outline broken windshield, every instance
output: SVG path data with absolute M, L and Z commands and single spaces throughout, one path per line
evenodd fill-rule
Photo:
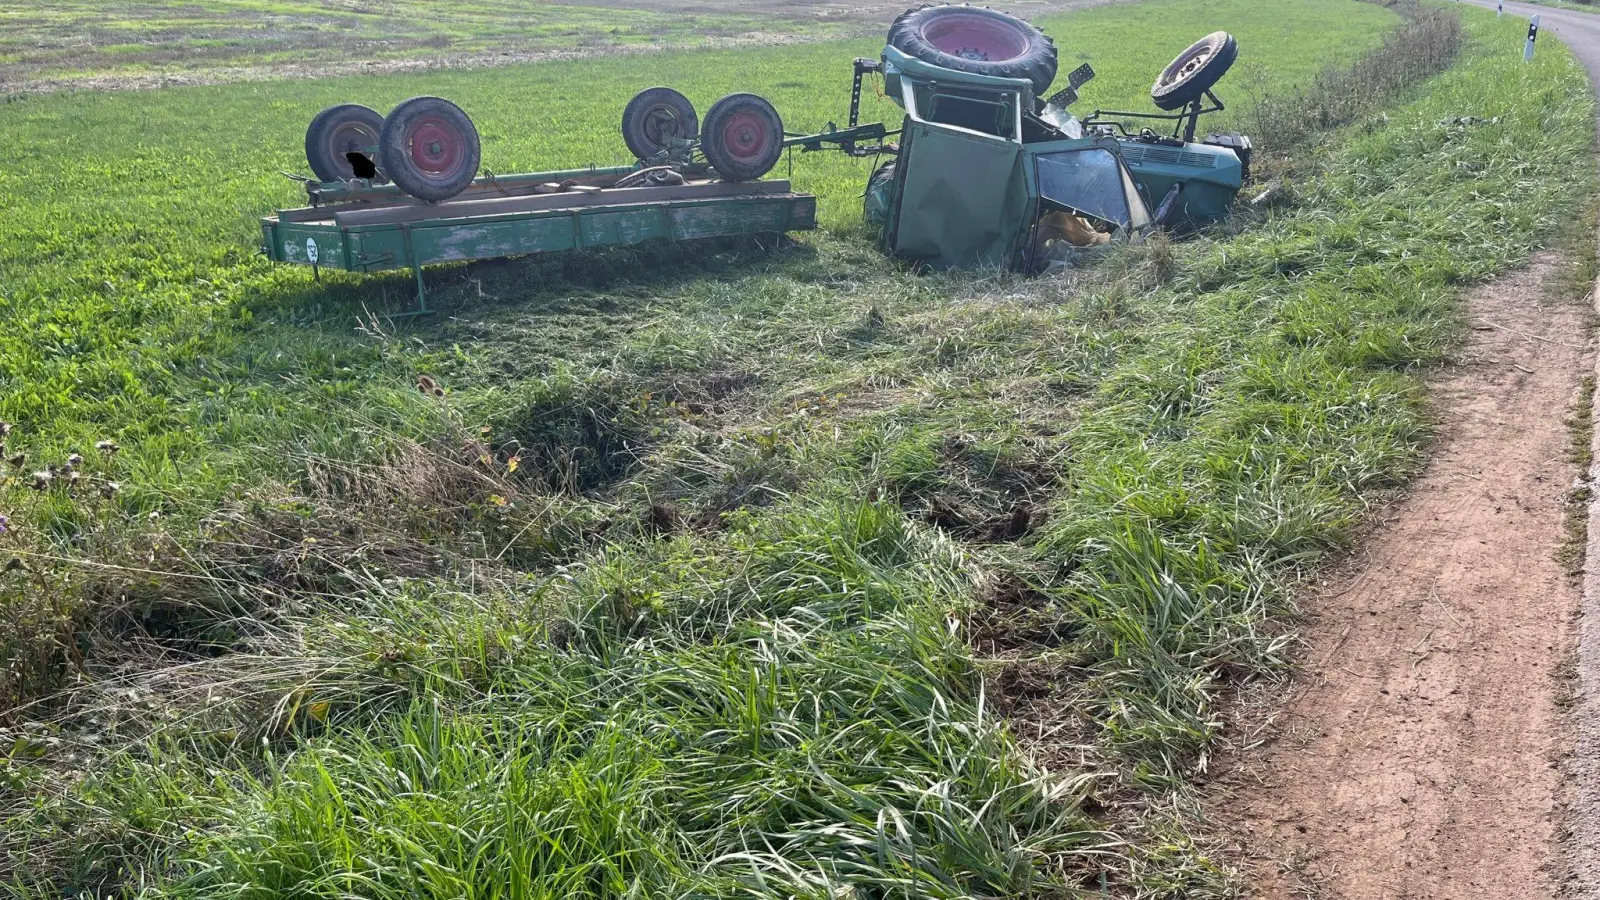
M 1119 228 L 1140 227 L 1148 222 L 1148 215 L 1141 200 L 1114 153 L 1100 147 L 1038 155 L 1037 174 L 1040 198 L 1086 216 L 1112 224 Z

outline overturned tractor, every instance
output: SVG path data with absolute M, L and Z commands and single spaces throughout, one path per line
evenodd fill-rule
M 1055 45 L 1034 26 L 998 11 L 964 6 L 931 6 L 909 11 L 895 22 L 880 61 L 857 60 L 856 69 L 883 73 L 886 91 L 906 112 L 895 157 L 875 171 L 867 189 L 866 215 L 883 226 L 883 241 L 890 252 L 944 266 L 1005 265 L 1035 272 L 1072 259 L 1079 251 L 1156 225 L 1191 228 L 1225 216 L 1247 173 L 1251 147 L 1248 138 L 1229 134 L 1196 139 L 1200 117 L 1224 108 L 1211 89 L 1237 58 L 1237 42 L 1225 32 L 1212 33 L 1183 51 L 1158 77 L 1150 94 L 1161 112 L 1096 111 L 1082 120 L 1068 111 L 1094 72 L 1087 64 L 1068 74 L 1066 87 L 1045 97 L 1057 74 Z M 1129 131 L 1130 119 L 1171 125 L 1165 135 L 1149 127 Z
M 855 156 L 890 157 L 874 169 L 865 192 L 865 218 L 881 226 L 885 250 L 938 267 L 1005 266 L 1036 272 L 1072 260 L 1081 250 L 1153 227 L 1190 228 L 1225 217 L 1248 172 L 1252 143 L 1238 134 L 1197 134 L 1201 116 L 1225 109 L 1211 89 L 1238 57 L 1234 37 L 1217 31 L 1186 48 L 1158 77 L 1150 93 L 1159 112 L 1097 111 L 1080 120 L 1068 110 L 1095 72 L 1086 64 L 1068 75 L 1066 88 L 1045 97 L 1057 74 L 1057 51 L 1051 39 L 1026 21 L 983 7 L 942 5 L 912 9 L 895 20 L 880 59 L 855 59 L 847 126 L 807 135 L 784 132 L 777 109 L 756 95 L 735 94 L 713 105 L 702 126 L 689 99 L 671 88 L 653 87 L 635 96 L 622 117 L 628 147 L 646 167 L 685 165 L 702 158 L 729 180 L 758 178 L 774 167 L 785 148 L 837 149 Z M 880 74 L 887 95 L 906 111 L 900 129 L 859 121 L 863 78 Z M 1166 134 L 1149 127 L 1129 130 L 1130 120 L 1170 125 Z

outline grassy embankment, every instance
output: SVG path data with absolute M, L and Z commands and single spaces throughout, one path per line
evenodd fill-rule
M 1588 82 L 1559 47 L 1522 66 L 1516 25 L 1470 14 L 1460 66 L 1329 142 L 1300 148 L 1290 202 L 1202 240 L 1123 253 L 1075 279 L 905 273 L 866 246 L 855 211 L 865 166 L 838 159 L 799 159 L 795 178 L 821 195 L 830 230 L 775 252 L 736 242 L 680 255 L 649 250 L 443 269 L 430 276 L 449 306 L 442 320 L 395 332 L 358 312 L 404 303 L 404 278 L 310 280 L 250 259 L 250 213 L 292 194 L 261 174 L 290 167 L 304 114 L 336 99 L 384 103 L 424 90 L 458 98 L 481 122 L 497 170 L 614 157 L 613 114 L 634 86 L 692 81 L 699 102 L 736 87 L 768 91 L 796 123 L 836 117 L 843 65 L 869 44 L 794 48 L 755 67 L 735 52 L 652 58 L 626 82 L 601 64 L 148 94 L 31 99 L 11 108 L 30 153 L 0 183 L 16 214 L 0 222 L 0 412 L 34 467 L 82 449 L 87 479 L 32 492 L 24 471 L 0 491 L 20 569 L 1 576 L 8 700 L 71 692 L 12 716 L 3 828 L 14 891 L 40 897 L 108 880 L 181 896 L 802 894 L 1011 895 L 1084 887 L 1153 895 L 1220 890 L 1224 874 L 1183 836 L 1168 804 L 1203 763 L 1227 684 L 1283 669 L 1293 576 L 1348 538 L 1367 500 L 1397 486 L 1421 459 L 1421 372 L 1446 356 L 1458 330 L 1455 290 L 1523 260 L 1593 188 Z M 1082 13 L 1052 23 L 1074 65 L 1080 48 L 1113 48 L 1087 104 L 1131 105 L 1176 46 L 1217 26 L 1239 33 L 1254 80 L 1281 94 L 1325 65 L 1319 48 L 1369 48 L 1395 17 L 1377 7 L 1318 0 L 1262 26 L 1261 3 L 1176 1 Z M 442 402 L 410 387 L 420 373 L 446 385 Z M 535 108 L 515 86 L 549 75 Z M 1498 124 L 1443 125 L 1467 114 Z

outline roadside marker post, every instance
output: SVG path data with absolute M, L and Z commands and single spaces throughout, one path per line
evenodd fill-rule
M 1503 13 L 1503 2 L 1497 2 L 1497 18 L 1502 17 Z
M 1539 15 L 1533 15 L 1530 20 L 1529 28 L 1524 51 L 1524 61 L 1528 62 L 1532 60 L 1534 55 L 1535 43 L 1538 32 L 1539 24 Z

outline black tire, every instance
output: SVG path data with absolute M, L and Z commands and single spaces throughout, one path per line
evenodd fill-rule
M 931 5 L 908 10 L 895 20 L 888 33 L 888 43 L 903 53 L 942 68 L 970 73 L 1010 78 L 1027 78 L 1033 83 L 1035 94 L 1041 96 L 1047 92 L 1057 73 L 1057 52 L 1052 40 L 1032 24 L 1008 14 L 986 8 L 967 5 Z
M 1152 99 L 1159 108 L 1169 111 L 1181 109 L 1202 97 L 1207 90 L 1221 79 L 1237 58 L 1237 42 L 1228 32 L 1219 31 L 1208 35 L 1190 46 L 1163 70 L 1151 90 Z
M 889 214 L 890 193 L 897 170 L 897 160 L 891 159 L 878 167 L 870 176 L 863 197 L 863 220 L 870 225 L 887 225 Z
M 385 119 L 379 143 L 381 168 L 394 184 L 413 197 L 434 202 L 446 200 L 458 194 L 471 184 L 479 168 L 481 149 L 479 136 L 469 117 L 456 105 L 442 98 L 425 96 L 408 99 L 395 107 Z
M 362 170 L 367 172 L 376 154 L 369 149 L 378 146 L 385 118 L 373 109 L 357 104 L 340 104 L 322 110 L 312 119 L 305 136 L 306 159 L 315 177 L 322 182 L 333 182 L 362 177 L 369 177 L 380 183 L 385 180 L 381 176 L 363 176 L 356 171 L 357 164 L 348 157 L 349 153 L 359 153 L 368 159 Z
M 691 102 L 681 92 L 665 87 L 652 87 L 639 92 L 628 103 L 622 116 L 622 135 L 627 148 L 638 159 L 647 161 L 669 147 L 673 140 L 693 141 L 698 135 L 699 125 L 697 114 Z
M 769 172 L 782 157 L 784 132 L 781 118 L 770 102 L 754 94 L 735 93 L 718 100 L 708 111 L 703 125 L 700 142 L 702 152 L 712 167 L 725 180 L 738 182 L 756 180 Z

